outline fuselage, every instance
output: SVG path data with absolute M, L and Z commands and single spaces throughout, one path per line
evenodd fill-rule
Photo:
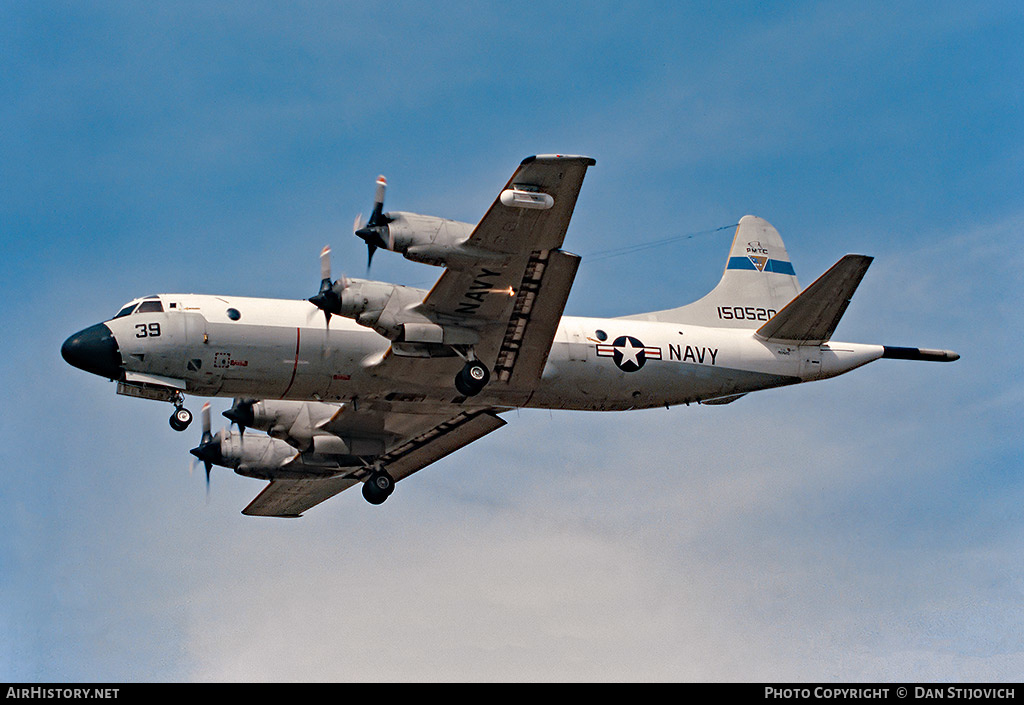
M 883 346 L 831 342 L 821 345 L 789 345 L 759 340 L 753 331 L 617 318 L 562 317 L 540 381 L 530 389 L 510 389 L 493 382 L 471 400 L 459 399 L 450 382 L 463 363 L 457 356 L 417 359 L 417 374 L 395 379 L 380 362 L 393 353 L 389 339 L 345 317 L 329 318 L 307 301 L 185 294 L 167 294 L 136 300 L 103 325 L 110 335 L 103 343 L 108 362 L 91 367 L 83 363 L 93 354 L 71 337 L 63 350 L 68 361 L 95 373 L 115 378 L 130 388 L 165 388 L 191 395 L 327 401 L 379 400 L 391 402 L 420 401 L 499 407 L 528 407 L 589 410 L 622 410 L 707 401 L 724 402 L 748 392 L 835 376 L 882 357 Z M 104 331 L 94 326 L 91 330 L 94 338 Z

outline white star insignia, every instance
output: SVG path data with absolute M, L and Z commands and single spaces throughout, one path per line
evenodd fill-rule
M 641 365 L 638 359 L 638 355 L 645 349 L 642 347 L 634 347 L 628 338 L 622 345 L 615 348 L 621 353 L 622 357 L 621 364 L 625 364 L 630 362 L 637 366 Z

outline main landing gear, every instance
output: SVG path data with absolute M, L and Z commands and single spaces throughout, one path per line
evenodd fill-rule
M 478 361 L 469 361 L 459 373 L 455 376 L 455 385 L 458 391 L 464 396 L 473 396 L 479 393 L 488 382 L 490 375 L 487 367 Z
M 381 469 L 378 469 L 373 471 L 367 479 L 363 482 L 362 492 L 364 499 L 370 503 L 376 505 L 382 504 L 394 491 L 395 481 L 387 472 Z
M 453 347 L 454 352 L 465 360 L 466 364 L 456 376 L 454 382 L 459 393 L 466 397 L 478 395 L 489 381 L 490 373 L 486 365 L 479 361 L 476 357 L 472 347 L 468 347 L 463 351 L 458 347 Z
M 180 392 L 175 395 L 173 401 L 175 409 L 170 418 L 169 423 L 172 429 L 179 432 L 185 431 L 191 423 L 193 419 L 192 413 L 183 406 L 184 402 L 184 397 Z

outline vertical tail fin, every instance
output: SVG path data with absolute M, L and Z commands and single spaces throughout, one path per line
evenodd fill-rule
M 741 219 L 737 228 L 723 275 L 718 285 L 708 295 L 693 303 L 677 308 L 630 316 L 626 318 L 722 327 L 755 329 L 760 327 L 799 293 L 799 285 L 781 237 L 776 229 L 766 221 L 748 214 Z

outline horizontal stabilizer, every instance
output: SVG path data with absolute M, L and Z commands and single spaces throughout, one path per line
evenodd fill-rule
M 882 358 L 927 361 L 949 362 L 958 360 L 961 356 L 953 351 L 932 349 L 910 348 L 902 347 L 884 346 L 884 350 Z
M 793 342 L 799 344 L 819 344 L 830 339 L 849 304 L 856 289 L 874 258 L 862 255 L 847 255 L 787 304 L 773 317 L 755 332 L 758 337 L 765 340 Z

